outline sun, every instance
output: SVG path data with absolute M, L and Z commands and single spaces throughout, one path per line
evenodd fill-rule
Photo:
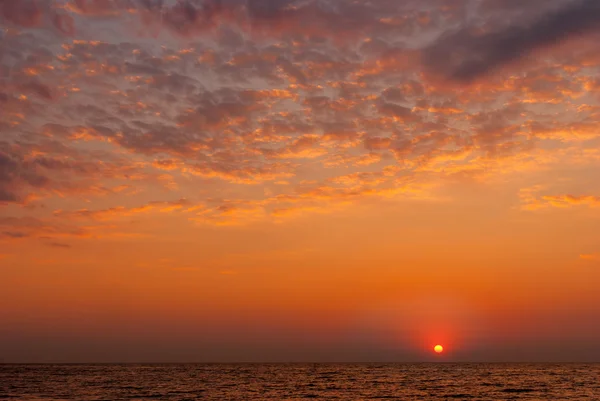
M 433 347 L 435 353 L 440 354 L 444 351 L 444 350 L 443 346 L 438 344 L 439 345 L 435 345 L 434 348 Z

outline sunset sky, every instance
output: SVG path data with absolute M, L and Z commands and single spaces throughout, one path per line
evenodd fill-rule
M 0 0 L 0 362 L 392 361 L 600 361 L 600 1 L 587 0 Z M 437 343 L 446 350 L 438 356 L 432 350 Z

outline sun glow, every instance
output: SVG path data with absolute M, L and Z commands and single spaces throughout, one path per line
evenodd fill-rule
M 438 354 L 441 354 L 444 350 L 443 346 L 438 344 L 434 346 L 434 352 Z

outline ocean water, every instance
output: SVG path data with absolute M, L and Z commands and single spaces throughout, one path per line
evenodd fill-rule
M 164 365 L 0 365 L 0 399 L 23 400 L 275 400 L 328 399 L 349 400 L 378 400 L 382 399 L 417 400 L 600 400 L 600 365 L 565 364 L 300 364 L 168 364 Z

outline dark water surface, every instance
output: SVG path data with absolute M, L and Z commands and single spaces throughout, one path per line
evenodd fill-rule
M 0 365 L 0 399 L 23 400 L 286 400 L 315 399 L 369 400 L 382 399 L 415 400 L 514 400 L 600 400 L 600 365 L 565 364 L 303 364 L 172 364 L 168 365 Z

